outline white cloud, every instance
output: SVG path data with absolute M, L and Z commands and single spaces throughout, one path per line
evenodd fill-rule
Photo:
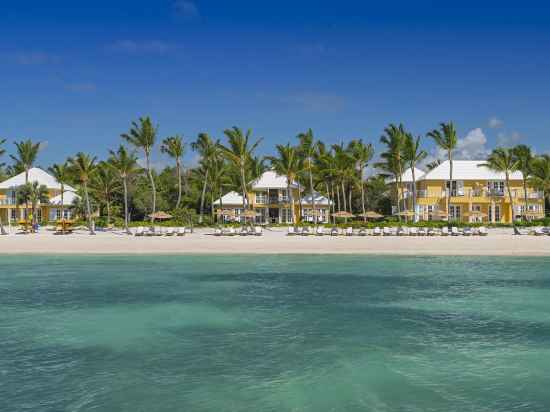
M 196 4 L 192 1 L 188 0 L 177 0 L 173 3 L 173 7 L 177 15 L 182 17 L 189 18 L 195 18 L 200 17 L 200 13 L 198 8 Z
M 513 132 L 508 134 L 503 132 L 498 133 L 497 138 L 497 145 L 503 147 L 510 147 L 516 145 L 524 138 L 516 131 Z
M 499 128 L 503 126 L 503 121 L 495 116 L 492 116 L 488 121 L 488 126 L 493 129 Z
M 132 54 L 164 54 L 173 48 L 173 46 L 164 42 L 155 40 L 149 41 L 138 42 L 131 40 L 120 40 L 108 46 L 108 50 L 121 53 Z

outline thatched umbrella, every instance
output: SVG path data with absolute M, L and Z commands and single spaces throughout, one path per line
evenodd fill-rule
M 338 212 L 332 213 L 332 216 L 338 218 L 354 218 L 352 217 L 356 216 L 351 213 L 346 211 L 340 211 Z
M 404 217 L 414 217 L 416 213 L 410 210 L 404 210 L 406 211 L 399 212 L 398 215 Z
M 367 212 L 356 215 L 367 219 L 379 219 L 384 217 L 385 216 L 374 211 L 367 211 Z
M 173 216 L 167 213 L 162 211 L 159 211 L 149 215 L 149 217 L 155 220 L 165 220 L 172 219 Z

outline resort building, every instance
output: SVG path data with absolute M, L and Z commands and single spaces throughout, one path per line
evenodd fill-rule
M 522 172 L 517 171 L 510 176 L 510 184 L 514 205 L 514 210 L 512 210 L 506 185 L 505 175 L 481 166 L 485 161 L 474 161 L 454 160 L 453 165 L 453 182 L 449 183 L 450 162 L 445 161 L 430 171 L 415 170 L 417 205 L 415 212 L 415 220 L 447 220 L 471 223 L 512 223 L 512 218 L 516 219 L 526 215 L 528 219 L 544 218 L 545 214 L 545 206 L 544 193 L 536 190 L 529 186 L 527 190 L 527 205 L 525 201 Z M 401 211 L 413 209 L 413 187 L 412 172 L 409 168 L 402 176 L 403 189 L 399 191 L 400 207 Z M 450 196 L 450 205 L 447 218 L 447 200 Z M 398 209 L 396 203 L 393 207 L 394 214 Z
M 247 195 L 251 210 L 258 212 L 254 222 L 260 224 L 292 224 L 292 214 L 290 197 L 286 177 L 278 175 L 275 171 L 266 171 L 257 179 L 249 184 L 250 190 Z M 236 192 L 230 192 L 213 202 L 213 206 L 217 214 L 223 217 L 224 221 L 242 221 L 243 205 L 242 195 Z M 294 201 L 295 217 L 299 220 L 314 222 L 313 205 L 311 194 L 301 198 L 302 189 L 296 182 L 291 182 L 290 188 Z M 317 219 L 318 223 L 329 223 L 330 203 L 327 198 L 315 192 L 314 196 Z M 300 209 L 302 213 L 300 218 Z
M 38 222 L 43 223 L 62 219 L 61 196 L 61 186 L 55 178 L 40 168 L 30 168 L 28 178 L 29 183 L 38 182 L 39 185 L 44 185 L 48 189 L 49 201 L 47 204 L 39 204 L 37 208 L 37 218 Z M 4 222 L 15 223 L 26 219 L 27 210 L 25 204 L 17 205 L 17 189 L 25 184 L 25 174 L 24 172 L 0 183 L 0 218 Z M 72 212 L 70 207 L 75 199 L 79 198 L 74 188 L 68 185 L 64 185 L 64 219 L 72 219 Z

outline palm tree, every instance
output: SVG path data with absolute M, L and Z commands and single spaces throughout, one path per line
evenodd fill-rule
M 309 180 L 310 192 L 312 204 L 312 213 L 314 220 L 315 225 L 317 225 L 317 220 L 315 198 L 314 191 L 313 176 L 313 172 L 316 149 L 316 145 L 312 129 L 308 129 L 305 133 L 301 133 L 297 136 L 299 140 L 299 148 L 298 150 L 302 158 L 304 168 L 306 169 L 308 174 Z
M 478 166 L 484 167 L 496 172 L 505 174 L 506 185 L 511 207 L 511 214 L 512 224 L 514 228 L 514 233 L 519 233 L 515 224 L 515 214 L 514 203 L 510 185 L 510 175 L 519 170 L 520 162 L 515 157 L 510 149 L 502 148 L 497 148 L 492 151 L 485 163 Z
M 294 195 L 291 186 L 296 179 L 300 166 L 299 154 L 297 148 L 287 143 L 287 145 L 277 145 L 276 148 L 278 153 L 278 157 L 270 157 L 268 158 L 274 171 L 280 175 L 285 176 L 287 180 L 287 192 L 289 197 L 291 210 L 292 223 L 296 223 L 295 209 L 294 204 Z
M 412 172 L 413 196 L 413 209 L 416 218 L 417 199 L 416 180 L 416 175 L 415 171 L 417 164 L 425 159 L 428 155 L 428 153 L 420 148 L 420 137 L 414 138 L 411 133 L 406 133 L 405 140 L 403 150 L 403 155 L 404 161 L 410 168 Z
M 37 209 L 38 205 L 42 203 L 44 204 L 49 201 L 48 190 L 45 185 L 39 185 L 37 181 L 30 183 L 26 183 L 18 188 L 17 193 L 17 201 L 18 205 L 23 204 L 31 204 L 32 216 L 32 226 L 31 231 L 34 232 L 37 223 Z
M 391 124 L 384 129 L 384 134 L 380 137 L 380 142 L 386 146 L 387 150 L 380 155 L 382 162 L 377 163 L 376 167 L 389 174 L 394 177 L 396 194 L 398 218 L 401 222 L 400 205 L 400 196 L 403 191 L 402 182 L 402 177 L 404 168 L 403 155 L 402 157 L 406 133 L 402 124 L 398 126 Z
M 128 198 L 128 180 L 140 171 L 137 158 L 134 152 L 130 152 L 121 144 L 119 148 L 116 152 L 110 150 L 110 156 L 107 163 L 118 173 L 120 179 L 122 180 L 124 192 L 124 205 L 125 227 L 126 234 L 131 234 L 129 227 Z
M 29 171 L 33 166 L 36 161 L 40 147 L 40 143 L 34 143 L 32 140 L 28 139 L 27 140 L 18 142 L 14 142 L 16 149 L 16 155 L 10 155 L 16 164 L 16 167 L 23 169 L 25 174 L 25 184 L 29 182 Z M 25 212 L 28 216 L 28 204 L 25 204 Z
M 530 183 L 539 190 L 541 190 L 550 202 L 550 155 L 546 154 L 545 155 L 539 156 L 534 159 L 532 163 L 532 171 L 530 179 Z
M 144 118 L 139 118 L 139 125 L 136 121 L 132 122 L 132 126 L 128 133 L 123 134 L 120 136 L 138 149 L 142 149 L 144 153 L 146 162 L 146 168 L 149 179 L 152 192 L 152 204 L 151 223 L 154 223 L 154 214 L 156 211 L 156 188 L 151 166 L 151 155 L 156 139 L 157 131 L 158 127 L 154 126 L 149 116 Z
M 523 187 L 524 201 L 525 207 L 523 215 L 523 219 L 526 220 L 526 216 L 528 209 L 528 192 L 527 194 L 528 180 L 531 172 L 533 157 L 530 147 L 523 145 L 518 145 L 511 149 L 512 154 L 519 163 L 518 170 L 522 172 Z
M 178 196 L 176 204 L 176 209 L 180 207 L 182 195 L 182 178 L 181 174 L 182 164 L 182 158 L 184 154 L 185 148 L 182 137 L 178 135 L 166 138 L 162 142 L 161 148 L 161 152 L 166 154 L 175 160 L 176 164 L 176 172 L 178 180 Z
M 64 199 L 65 185 L 70 181 L 71 177 L 71 172 L 69 167 L 66 162 L 61 164 L 53 164 L 48 170 L 50 173 L 57 181 L 60 185 L 61 195 L 60 193 L 61 199 L 61 219 L 64 219 L 65 214 L 64 213 L 65 209 L 64 208 Z M 62 232 L 64 233 L 65 229 L 65 225 L 62 225 Z
M 446 151 L 449 162 L 449 174 L 448 191 L 446 206 L 446 212 L 449 219 L 449 214 L 453 180 L 453 152 L 456 148 L 458 141 L 458 139 L 455 127 L 453 123 L 440 123 L 440 130 L 436 129 L 426 134 L 434 140 L 438 147 Z
M 90 187 L 96 198 L 104 203 L 106 207 L 107 217 L 107 225 L 110 225 L 111 219 L 111 206 L 113 194 L 119 189 L 119 182 L 116 173 L 110 165 L 106 162 L 100 162 L 97 166 L 95 171 L 92 175 L 92 179 L 90 181 Z
M 358 175 L 358 180 L 360 185 L 361 193 L 361 204 L 364 222 L 366 220 L 365 212 L 366 214 L 365 199 L 364 172 L 369 162 L 371 161 L 374 154 L 374 149 L 372 144 L 364 144 L 361 138 L 357 140 L 351 140 L 350 145 L 351 156 L 355 163 L 357 169 Z
M 228 139 L 228 146 L 220 145 L 223 154 L 236 168 L 239 172 L 243 201 L 243 210 L 246 210 L 248 202 L 247 183 L 246 177 L 247 171 L 252 164 L 253 154 L 255 150 L 263 139 L 261 138 L 252 143 L 251 140 L 252 131 L 249 129 L 245 132 L 241 129 L 235 126 L 233 128 L 224 130 L 224 133 Z
M 216 147 L 219 142 L 218 140 L 215 144 L 207 133 L 200 133 L 196 141 L 191 143 L 191 146 L 194 151 L 198 152 L 201 157 L 201 162 L 205 168 L 205 172 L 203 178 L 203 183 L 201 195 L 199 217 L 199 223 L 203 223 L 204 206 L 205 198 L 209 175 L 209 170 L 208 166 L 210 161 L 216 150 Z
M 85 153 L 79 152 L 75 157 L 68 158 L 68 163 L 72 171 L 82 186 L 84 193 L 86 207 L 86 211 L 90 235 L 95 235 L 90 204 L 90 200 L 88 190 L 88 185 L 97 166 L 96 163 L 96 157 L 92 157 Z

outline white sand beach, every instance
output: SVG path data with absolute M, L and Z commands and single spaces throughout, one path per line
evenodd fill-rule
M 248 236 L 222 237 L 213 236 L 213 229 L 200 229 L 183 237 L 141 237 L 127 236 L 120 232 L 99 232 L 94 237 L 83 231 L 78 231 L 70 235 L 57 236 L 49 232 L 29 235 L 15 234 L 0 237 L 0 254 L 243 254 L 352 254 L 419 255 L 496 256 L 550 256 L 550 236 L 513 236 L 510 229 L 492 229 L 487 237 L 334 237 L 327 236 L 288 237 L 283 227 L 271 230 L 265 230 L 263 236 L 259 237 Z

